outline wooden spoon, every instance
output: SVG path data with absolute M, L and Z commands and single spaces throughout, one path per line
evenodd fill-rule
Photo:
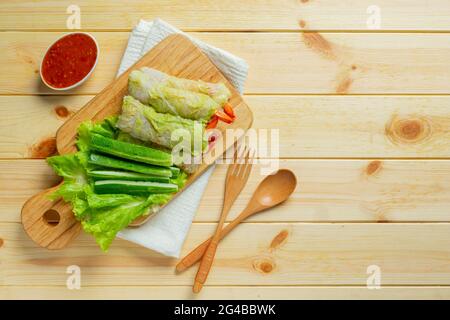
M 255 214 L 276 206 L 288 199 L 295 189 L 297 184 L 296 177 L 292 171 L 286 169 L 282 169 L 268 176 L 259 184 L 247 206 L 241 213 L 241 214 L 220 231 L 220 239 L 222 239 L 242 221 Z M 203 242 L 178 263 L 176 267 L 177 272 L 181 272 L 187 269 L 201 259 L 213 238 L 211 237 Z

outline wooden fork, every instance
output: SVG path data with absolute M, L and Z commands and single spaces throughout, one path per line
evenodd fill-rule
M 226 177 L 225 184 L 224 200 L 220 219 L 212 239 L 202 258 L 195 280 L 193 288 L 193 292 L 196 293 L 200 292 L 207 278 L 212 265 L 219 241 L 220 241 L 220 234 L 229 211 L 235 200 L 247 182 L 252 167 L 252 163 L 253 154 L 250 158 L 250 150 L 246 147 L 242 153 L 244 156 L 238 159 L 236 150 L 234 158 L 234 163 L 229 166 Z M 240 163 L 240 160 L 244 159 L 244 163 Z

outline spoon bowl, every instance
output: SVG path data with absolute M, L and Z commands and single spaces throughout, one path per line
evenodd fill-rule
M 297 183 L 296 176 L 289 170 L 285 169 L 281 169 L 276 172 L 268 176 L 260 183 L 255 191 L 251 201 L 257 201 L 263 206 L 270 207 L 274 206 L 283 202 L 292 194 L 296 187 Z
M 287 200 L 294 191 L 297 184 L 297 179 L 293 172 L 287 169 L 281 169 L 264 178 L 258 186 L 247 206 L 237 219 L 243 220 L 254 214 L 275 206 Z

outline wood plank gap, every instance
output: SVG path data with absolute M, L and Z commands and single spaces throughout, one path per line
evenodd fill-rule
M 399 30 L 391 29 L 312 29 L 272 29 L 268 28 L 254 29 L 211 29 L 203 28 L 199 29 L 193 28 L 183 28 L 182 32 L 211 33 L 354 33 L 389 34 L 397 33 L 406 34 L 443 34 L 450 33 L 450 29 L 437 30 L 427 29 L 422 30 L 418 29 Z M 41 29 L 20 28 L 16 29 L 0 29 L 0 32 L 68 32 L 68 29 L 64 28 L 50 29 Z M 116 32 L 130 32 L 133 30 L 128 28 L 118 29 L 107 29 L 83 28 L 73 31 L 88 32 L 107 32 L 111 33 Z
M 312 285 L 308 284 L 302 285 L 291 285 L 287 284 L 279 285 L 266 285 L 268 284 L 260 285 L 243 285 L 235 284 L 211 285 L 205 284 L 204 287 L 215 288 L 230 288 L 234 287 L 239 288 L 252 288 L 256 287 L 261 288 L 332 288 L 359 288 L 363 289 L 367 286 L 348 284 L 337 284 L 333 285 L 325 284 L 318 284 Z M 86 288 L 142 288 L 165 287 L 172 288 L 176 287 L 183 288 L 191 288 L 191 285 L 178 285 L 174 284 L 160 285 L 155 284 L 143 285 L 135 284 L 137 285 L 107 285 L 82 285 Z M 450 288 L 450 285 L 418 284 L 405 284 L 399 285 L 387 284 L 385 285 L 381 285 L 381 288 L 430 288 Z M 41 286 L 43 285 L 28 285 L 24 286 L 20 285 L 0 285 L 0 288 L 67 288 L 67 286 L 51 285 Z

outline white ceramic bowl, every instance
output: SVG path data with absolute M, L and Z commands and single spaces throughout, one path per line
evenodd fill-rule
M 94 70 L 97 64 L 99 57 L 100 53 L 100 49 L 98 43 L 94 37 L 91 34 L 83 32 L 71 32 L 73 33 L 68 33 L 63 35 L 54 41 L 53 43 L 49 45 L 42 58 L 40 68 L 40 77 L 43 83 L 48 87 L 53 90 L 59 91 L 63 91 L 70 90 L 80 85 L 86 81 L 90 76 Z M 45 80 L 42 74 L 42 67 L 44 60 L 45 57 L 52 46 L 57 42 L 63 38 L 67 36 L 73 34 L 82 34 L 87 36 L 93 40 L 96 46 L 97 54 L 95 62 L 93 66 L 89 72 L 87 73 L 85 77 L 76 83 L 70 86 L 62 88 L 58 88 L 54 87 L 45 81 Z

